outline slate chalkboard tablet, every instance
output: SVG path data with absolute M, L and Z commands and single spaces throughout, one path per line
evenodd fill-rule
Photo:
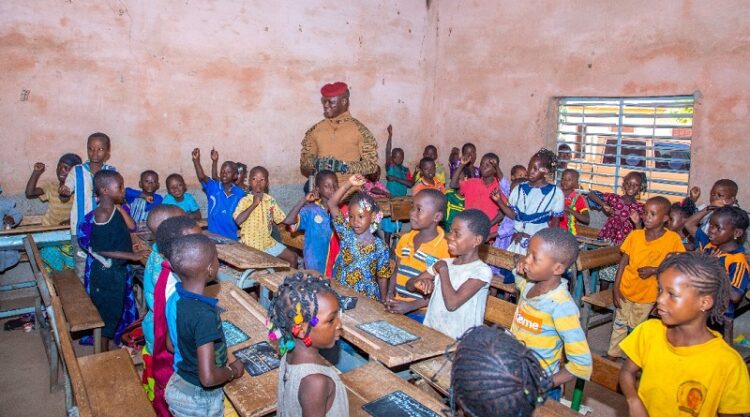
M 393 346 L 395 346 L 414 341 L 419 339 L 419 337 L 384 320 L 380 320 L 372 322 L 357 325 L 357 327 Z
M 246 341 L 249 339 L 249 336 L 245 333 L 233 323 L 229 321 L 222 321 L 222 327 L 224 334 L 227 347 L 230 347 Z
M 395 391 L 362 406 L 362 409 L 374 417 L 440 417 L 440 416 L 410 396 L 399 390 Z
M 258 376 L 270 371 L 279 367 L 280 361 L 271 345 L 264 341 L 250 346 L 241 350 L 234 352 L 234 356 L 242 362 L 245 368 L 246 372 L 253 376 Z

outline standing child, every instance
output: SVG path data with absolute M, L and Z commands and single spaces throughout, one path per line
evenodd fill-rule
M 465 209 L 465 198 L 458 190 L 448 186 L 445 193 L 447 205 L 444 219 L 445 232 L 448 233 L 450 230 L 452 222 L 456 215 Z M 460 174 L 459 183 L 471 178 L 471 173 L 469 167 L 464 167 Z
M 303 197 L 290 211 L 283 223 L 291 227 L 292 232 L 303 231 L 305 235 L 303 251 L 304 268 L 317 271 L 327 278 L 332 277 L 334 262 L 339 251 L 340 244 L 338 236 L 333 231 L 332 219 L 326 204 L 338 188 L 337 175 L 331 170 L 320 170 L 315 177 L 315 189 Z
M 689 218 L 685 225 L 689 233 L 694 236 L 698 251 L 717 257 L 721 260 L 726 271 L 731 285 L 731 290 L 729 296 L 730 301 L 726 311 L 723 323 L 724 337 L 727 342 L 731 344 L 733 339 L 733 322 L 735 311 L 747 292 L 750 275 L 749 268 L 743 243 L 746 231 L 750 223 L 747 212 L 737 207 L 731 206 L 724 206 L 717 208 L 709 206 Z M 698 227 L 699 222 L 710 213 L 712 213 L 707 234 Z
M 672 252 L 683 252 L 684 248 L 678 235 L 664 227 L 669 219 L 671 204 L 666 198 L 658 196 L 647 199 L 644 209 L 643 223 L 645 228 L 632 231 L 620 247 L 622 254 L 616 275 L 613 291 L 613 302 L 616 309 L 608 352 L 609 359 L 614 360 L 621 357 L 622 352 L 619 348 L 619 343 L 638 325 L 647 319 L 657 298 L 658 287 L 656 277 L 656 270 L 663 260 Z
M 423 154 L 423 158 L 429 158 L 433 160 L 435 164 L 435 172 L 434 177 L 439 180 L 442 184 L 446 184 L 446 179 L 451 179 L 446 177 L 445 166 L 439 162 L 437 148 L 433 145 L 427 145 L 424 149 Z M 415 183 L 419 181 L 422 177 L 422 173 L 419 164 L 414 175 Z M 416 195 L 416 192 L 412 193 Z
M 457 339 L 469 329 L 483 323 L 489 287 L 492 276 L 491 268 L 479 259 L 478 248 L 488 238 L 490 227 L 489 218 L 479 210 L 469 209 L 458 214 L 455 219 L 447 240 L 449 253 L 455 257 L 440 260 L 419 276 L 411 279 L 406 284 L 406 290 L 411 291 L 418 290 L 424 294 L 432 294 L 428 306 L 423 325 L 431 327 L 449 336 Z
M 235 184 L 242 189 L 247 192 L 249 192 L 249 188 L 247 182 L 248 173 L 248 169 L 247 165 L 241 162 L 237 162 L 238 177 Z
M 671 207 L 669 224 L 668 228 L 679 235 L 686 250 L 694 250 L 693 239 L 687 231 L 685 225 L 688 219 L 695 213 L 691 211 L 691 207 L 680 203 L 673 203 Z
M 545 372 L 552 376 L 552 389 L 544 395 L 555 400 L 560 400 L 561 385 L 575 378 L 589 379 L 592 371 L 592 359 L 589 347 L 579 320 L 579 309 L 568 290 L 568 282 L 561 277 L 578 257 L 578 243 L 570 233 L 556 228 L 547 228 L 539 231 L 531 238 L 526 256 L 518 264 L 516 282 L 520 295 L 512 326 L 511 332 L 516 338 L 538 354 L 540 363 Z M 563 352 L 566 362 L 563 364 Z
M 604 213 L 609 217 L 599 233 L 598 238 L 611 241 L 613 246 L 619 246 L 634 229 L 642 227 L 641 217 L 644 211 L 644 204 L 638 200 L 639 195 L 647 190 L 647 183 L 645 174 L 635 171 L 630 171 L 623 179 L 622 185 L 623 195 L 608 193 L 603 194 L 603 199 L 593 192 L 588 195 L 590 199 L 601 206 Z
M 358 191 L 350 198 L 348 206 L 348 219 L 345 219 L 339 207 L 339 203 L 351 188 L 362 186 L 366 181 L 363 176 L 356 174 L 349 178 L 343 186 L 339 187 L 327 203 L 333 222 L 334 228 L 341 241 L 341 249 L 335 263 L 333 271 L 333 277 L 339 284 L 353 289 L 375 300 L 384 301 L 384 297 L 387 293 L 387 283 L 392 274 L 388 248 L 381 239 L 373 235 L 381 215 L 375 201 L 368 195 Z
M 540 230 L 550 227 L 558 227 L 560 218 L 564 215 L 564 197 L 562 191 L 553 184 L 548 183 L 546 177 L 548 173 L 554 172 L 557 162 L 555 154 L 547 149 L 542 148 L 530 159 L 528 167 L 528 180 L 512 190 L 507 204 L 497 195 L 493 198 L 505 215 L 513 220 L 514 230 L 511 243 L 508 247 L 509 251 L 519 254 L 526 254 L 530 238 Z
M 286 214 L 273 197 L 267 194 L 268 186 L 268 172 L 263 166 L 256 166 L 249 171 L 249 179 L 251 192 L 239 202 L 233 213 L 234 220 L 240 228 L 241 243 L 271 255 L 276 256 L 290 263 L 293 269 L 298 266 L 298 256 L 272 237 L 272 231 L 273 225 L 284 221 Z
M 410 279 L 418 276 L 434 265 L 438 260 L 451 257 L 443 229 L 437 225 L 442 221 L 446 203 L 445 197 L 439 190 L 427 189 L 421 191 L 414 196 L 410 217 L 411 230 L 400 238 L 395 250 L 396 260 L 396 266 L 390 281 L 386 306 L 387 311 L 398 314 L 406 314 L 411 318 L 419 322 L 423 322 L 429 299 L 406 289 L 406 284 Z
M 407 195 L 408 191 L 414 184 L 413 178 L 409 169 L 403 165 L 404 159 L 404 151 L 400 148 L 393 148 L 391 151 L 392 139 L 392 128 L 390 124 L 388 127 L 388 138 L 386 146 L 386 177 L 387 181 L 386 188 L 392 197 L 403 197 Z M 385 217 L 381 223 L 381 228 L 384 233 L 385 241 L 390 245 L 391 241 L 390 238 L 392 233 L 400 232 L 401 226 L 400 221 L 394 221 L 389 217 Z
M 502 224 L 502 228 L 498 230 L 498 226 L 505 216 L 500 211 L 491 197 L 494 194 L 498 194 L 501 187 L 506 196 L 510 189 L 510 182 L 503 174 L 499 167 L 499 157 L 493 153 L 487 153 L 482 158 L 480 164 L 480 178 L 471 178 L 460 182 L 460 175 L 465 167 L 470 169 L 471 155 L 462 155 L 460 170 L 456 171 L 451 181 L 451 188 L 457 188 L 465 198 L 465 209 L 478 209 L 490 218 L 492 227 L 490 232 L 494 237 L 496 233 L 501 240 L 507 240 L 511 234 L 512 224 L 510 220 Z
M 17 226 L 22 221 L 22 215 L 16 208 L 16 203 L 12 200 L 6 197 L 0 196 L 0 216 L 2 219 L 2 223 L 3 229 L 9 229 Z M 0 250 L 0 273 L 16 265 L 20 260 L 20 253 L 16 250 Z M 0 194 L 2 194 L 2 187 L 0 187 Z
M 569 231 L 574 236 L 578 234 L 576 226 L 578 222 L 588 226 L 590 220 L 588 203 L 586 202 L 586 198 L 577 193 L 578 186 L 579 172 L 572 169 L 565 169 L 562 174 L 560 184 L 564 197 L 564 215 L 559 225 L 561 229 Z
M 169 299 L 166 308 L 168 322 L 175 324 L 169 327 L 169 343 L 174 351 L 174 373 L 170 379 L 166 389 L 166 400 L 172 414 L 176 417 L 197 416 L 220 417 L 224 415 L 224 395 L 222 385 L 242 376 L 244 372 L 244 365 L 238 360 L 228 363 L 227 348 L 217 305 L 218 300 L 204 295 L 206 284 L 215 279 L 219 265 L 215 244 L 208 237 L 201 235 L 188 235 L 180 238 L 173 242 L 171 249 L 170 262 L 174 271 L 182 281 L 176 284 L 176 294 Z
M 527 168 L 521 165 L 516 165 L 511 168 L 511 190 L 515 188 L 519 184 L 527 180 Z
M 698 209 L 702 210 L 707 207 L 737 206 L 738 186 L 736 182 L 730 179 L 720 179 L 714 183 L 710 191 L 709 200 L 708 204 L 699 206 Z M 711 216 L 711 212 L 702 219 L 699 226 L 704 230 L 702 232 L 708 233 L 709 224 Z M 693 202 L 697 201 L 700 195 L 700 188 L 696 187 L 691 188 L 689 197 Z
M 456 170 L 459 170 L 462 165 L 469 168 L 470 176 L 469 178 L 479 178 L 481 175 L 480 168 L 474 165 L 477 155 L 477 151 L 475 145 L 471 143 L 466 143 L 462 146 L 460 154 L 451 153 L 451 157 L 456 158 L 451 161 L 449 160 L 451 180 L 454 176 Z M 468 158 L 468 163 L 464 163 L 463 159 Z M 457 150 L 457 147 L 452 149 Z
M 269 314 L 270 327 L 269 338 L 272 342 L 278 341 L 281 359 L 277 389 L 278 409 L 278 417 L 298 417 L 310 415 L 332 417 L 349 417 L 347 390 L 337 372 L 320 353 L 320 349 L 331 349 L 341 335 L 342 326 L 340 317 L 338 296 L 330 286 L 329 281 L 310 275 L 306 277 L 300 273 L 286 278 L 273 299 Z
M 221 167 L 220 180 L 206 176 L 200 163 L 200 148 L 195 148 L 192 153 L 193 164 L 197 177 L 203 188 L 208 198 L 207 212 L 208 224 L 208 230 L 233 240 L 237 240 L 237 226 L 234 220 L 233 214 L 240 200 L 245 196 L 245 192 L 235 184 L 237 176 L 237 165 L 231 161 L 225 161 Z M 211 160 L 218 161 L 218 152 L 212 150 Z
M 79 247 L 77 235 L 79 230 L 78 223 L 83 221 L 85 216 L 97 207 L 93 183 L 93 176 L 101 170 L 111 170 L 116 171 L 115 167 L 106 163 L 111 153 L 111 140 L 105 133 L 97 132 L 90 135 L 87 140 L 87 150 L 88 160 L 82 164 L 72 167 L 72 174 L 67 176 L 65 184 L 60 186 L 59 195 L 65 198 L 69 198 L 73 201 L 70 216 L 71 243 L 75 257 L 75 266 L 76 274 L 80 277 L 84 276 L 87 260 L 87 254 Z
M 366 175 L 365 177 L 367 181 L 363 187 L 363 191 L 365 192 L 375 199 L 390 198 L 391 196 L 390 192 L 386 188 L 380 180 L 381 170 L 378 165 L 375 172 L 371 174 Z
M 123 313 L 126 309 L 125 300 L 132 296 L 132 285 L 128 268 L 128 261 L 137 262 L 149 254 L 144 251 L 134 254 L 130 232 L 136 225 L 121 205 L 124 201 L 124 181 L 121 175 L 114 171 L 98 171 L 94 178 L 94 186 L 99 203 L 98 207 L 92 212 L 93 220 L 90 235 L 79 232 L 80 246 L 88 249 L 90 259 L 87 274 L 90 297 L 99 312 L 103 323 L 100 351 L 109 351 L 109 341 L 114 339 L 115 344 L 120 344 L 116 333 L 119 327 L 124 328 L 137 318 L 137 312 L 130 322 L 123 322 Z M 86 225 L 86 221 L 80 225 Z
M 42 219 L 42 225 L 47 226 L 67 224 L 70 222 L 70 214 L 73 202 L 70 197 L 64 197 L 60 195 L 60 188 L 64 185 L 68 175 L 73 167 L 82 163 L 81 158 L 75 154 L 69 153 L 62 156 L 57 163 L 56 172 L 57 181 L 50 181 L 41 188 L 37 186 L 39 178 L 44 172 L 46 168 L 43 163 L 37 162 L 26 187 L 26 197 L 30 199 L 35 198 L 48 203 L 47 211 Z M 40 249 L 40 254 L 45 265 L 50 270 L 59 271 L 66 268 L 73 268 L 75 264 L 75 256 L 72 246 L 70 242 L 60 245 L 45 246 Z
M 183 210 L 187 215 L 196 220 L 201 219 L 200 207 L 191 193 L 186 192 L 186 185 L 183 178 L 180 174 L 174 173 L 168 176 L 166 180 L 166 184 L 168 195 L 163 199 L 162 204 L 167 204 L 177 206 Z
M 141 173 L 139 184 L 140 190 L 134 189 L 129 187 L 125 189 L 125 199 L 130 209 L 131 216 L 136 223 L 141 223 L 146 221 L 149 213 L 153 208 L 161 204 L 163 200 L 162 196 L 156 193 L 160 186 L 158 174 L 152 170 L 147 170 Z
M 434 159 L 427 157 L 423 157 L 419 164 L 419 169 L 420 175 L 413 188 L 413 195 L 416 195 L 420 191 L 426 189 L 435 189 L 442 193 L 445 193 L 445 186 L 443 182 L 436 177 L 436 162 Z
M 620 372 L 619 382 L 628 404 L 629 415 L 633 417 L 682 416 L 707 417 L 750 414 L 750 379 L 741 355 L 722 339 L 720 334 L 707 328 L 707 320 L 721 322 L 728 301 L 730 286 L 720 261 L 714 257 L 694 252 L 674 254 L 661 263 L 657 271 L 659 290 L 657 309 L 660 319 L 648 320 L 637 327 L 620 345 L 627 358 Z

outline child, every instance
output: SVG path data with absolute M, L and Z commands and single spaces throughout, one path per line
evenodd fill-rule
M 390 198 L 391 195 L 383 184 L 384 183 L 380 182 L 381 170 L 378 165 L 375 172 L 371 174 L 365 176 L 367 181 L 363 187 L 363 191 L 375 199 Z
M 601 206 L 604 213 L 609 217 L 599 233 L 598 238 L 611 241 L 612 245 L 617 246 L 621 244 L 634 228 L 640 228 L 644 209 L 644 205 L 638 200 L 639 194 L 646 191 L 647 185 L 645 174 L 635 171 L 631 171 L 623 178 L 622 187 L 623 195 L 618 195 L 611 193 L 604 193 L 602 198 L 593 192 L 588 195 L 590 199 Z
M 527 180 L 527 170 L 525 166 L 519 165 L 514 165 L 511 170 L 511 189 L 513 189 L 519 184 Z
M 336 259 L 333 270 L 333 277 L 339 284 L 353 289 L 372 299 L 383 301 L 382 296 L 387 295 L 387 281 L 392 275 L 388 249 L 384 242 L 372 234 L 376 229 L 381 215 L 375 201 L 368 195 L 358 191 L 350 198 L 348 206 L 348 219 L 345 219 L 339 207 L 339 202 L 351 188 L 362 186 L 366 181 L 363 176 L 357 174 L 350 177 L 344 185 L 338 188 L 332 197 L 328 200 L 327 205 L 333 221 L 334 228 L 341 241 L 341 249 Z
M 460 182 L 459 177 L 464 167 L 470 167 L 472 157 L 468 155 L 462 155 L 460 170 L 455 172 L 451 182 L 451 188 L 458 188 L 461 195 L 465 196 L 465 209 L 478 209 L 487 215 L 491 220 L 492 227 L 490 233 L 506 240 L 509 236 L 512 225 L 510 221 L 504 223 L 502 229 L 498 231 L 498 225 L 504 217 L 491 197 L 492 193 L 497 193 L 501 186 L 505 196 L 510 190 L 510 181 L 503 174 L 499 167 L 499 157 L 493 153 L 487 153 L 482 158 L 480 164 L 480 172 L 481 178 L 471 178 Z
M 298 256 L 272 237 L 272 224 L 278 224 L 284 221 L 286 214 L 273 197 L 267 194 L 268 184 L 268 172 L 263 166 L 256 166 L 251 169 L 248 176 L 251 192 L 239 202 L 233 213 L 234 220 L 240 228 L 241 243 L 289 262 L 292 268 L 297 268 Z
M 700 210 L 711 206 L 715 207 L 728 206 L 737 206 L 738 185 L 732 179 L 720 179 L 713 184 L 710 192 L 708 205 L 702 205 L 697 208 Z M 708 231 L 711 215 L 710 213 L 702 219 L 700 226 L 704 233 L 708 233 Z M 690 191 L 690 199 L 697 201 L 700 195 L 700 189 L 697 187 L 693 187 Z
M 449 178 L 446 179 L 452 178 L 455 171 L 460 163 L 460 149 L 456 147 L 452 147 L 448 160 L 449 164 Z
M 750 224 L 750 220 L 746 212 L 738 207 L 730 206 L 724 206 L 714 209 L 710 205 L 688 219 L 684 225 L 692 237 L 694 236 L 698 251 L 718 257 L 722 262 L 728 275 L 731 286 L 731 290 L 729 295 L 730 301 L 727 308 L 724 320 L 724 336 L 726 341 L 731 344 L 733 339 L 733 321 L 735 311 L 747 291 L 749 275 L 748 264 L 743 244 L 746 230 Z M 711 212 L 708 234 L 698 227 L 699 222 Z
M 669 224 L 668 228 L 678 234 L 681 238 L 683 244 L 687 250 L 693 250 L 694 246 L 691 237 L 685 228 L 685 223 L 694 213 L 691 212 L 691 208 L 680 203 L 673 203 L 671 207 Z
M 139 184 L 140 190 L 134 189 L 129 187 L 125 189 L 125 199 L 130 209 L 131 216 L 136 223 L 141 223 L 146 221 L 149 211 L 162 203 L 163 197 L 155 193 L 160 188 L 158 173 L 152 170 L 147 170 L 141 173 Z
M 244 366 L 238 358 L 228 364 L 227 349 L 216 299 L 204 295 L 206 284 L 215 279 L 219 265 L 215 244 L 208 237 L 201 235 L 190 235 L 179 238 L 172 243 L 170 262 L 176 274 L 181 278 L 181 282 L 176 284 L 176 291 L 166 304 L 167 323 L 170 323 L 168 344 L 175 350 L 174 372 L 167 385 L 165 397 L 172 414 L 176 417 L 200 415 L 214 417 L 224 416 L 224 393 L 220 386 L 244 375 Z
M 470 171 L 470 178 L 479 178 L 481 174 L 479 167 L 473 166 L 476 160 L 477 152 L 475 145 L 471 143 L 465 143 L 461 149 L 460 155 L 455 155 L 456 157 L 454 161 L 450 163 L 450 168 L 451 180 L 453 177 L 456 170 L 459 170 L 462 165 L 468 167 Z M 468 163 L 464 164 L 462 160 L 468 157 Z M 453 152 L 450 156 L 454 156 Z
M 327 203 L 338 188 L 338 180 L 334 172 L 329 170 L 321 170 L 315 176 L 315 189 L 303 197 L 289 212 L 283 223 L 291 227 L 292 232 L 303 231 L 305 235 L 303 251 L 304 265 L 305 269 L 317 271 L 327 278 L 332 277 L 334 262 L 339 251 L 339 237 L 334 233 L 331 216 L 327 208 Z
M 413 178 L 409 169 L 403 165 L 404 159 L 404 151 L 400 148 L 395 148 L 391 151 L 392 135 L 392 128 L 389 124 L 388 129 L 388 138 L 386 148 L 386 178 L 387 182 L 386 187 L 392 197 L 402 197 L 407 195 L 408 191 L 414 184 Z M 401 226 L 399 221 L 393 221 L 388 217 L 381 222 L 381 227 L 385 237 L 385 241 L 390 244 L 390 238 L 391 234 L 399 231 Z
M 420 160 L 419 166 L 420 178 L 415 183 L 413 190 L 413 196 L 425 189 L 434 189 L 444 193 L 445 191 L 445 187 L 443 182 L 436 177 L 436 162 L 433 158 L 425 157 Z
M 589 380 L 592 370 L 592 358 L 586 338 L 579 321 L 579 309 L 568 290 L 568 282 L 561 277 L 578 257 L 578 242 L 569 232 L 556 228 L 547 228 L 539 231 L 531 238 L 526 256 L 521 259 L 517 266 L 516 286 L 519 290 L 519 300 L 510 332 L 520 341 L 539 355 L 540 364 L 547 374 L 552 376 L 552 389 L 544 395 L 555 400 L 560 400 L 561 385 L 575 378 Z M 563 364 L 563 352 L 566 362 Z
M 269 314 L 270 327 L 269 338 L 272 342 L 278 341 L 281 358 L 277 388 L 278 409 L 279 417 L 288 417 L 310 415 L 333 417 L 349 417 L 349 412 L 347 391 L 337 372 L 321 354 L 318 350 L 332 348 L 341 335 L 342 327 L 340 316 L 338 296 L 327 280 L 310 275 L 306 277 L 300 273 L 286 278 L 273 299 Z
M 572 157 L 572 150 L 570 146 L 566 144 L 563 144 L 558 147 L 557 160 L 558 158 L 560 168 L 564 170 L 567 169 L 568 165 L 571 161 Z
M 130 297 L 126 292 L 133 293 L 128 268 L 128 261 L 138 262 L 149 254 L 145 251 L 134 253 L 130 232 L 135 227 L 135 223 L 122 206 L 124 199 L 124 180 L 118 172 L 107 170 L 100 170 L 94 177 L 94 186 L 99 203 L 98 207 L 93 211 L 93 223 L 89 237 L 86 233 L 79 233 L 80 247 L 88 248 L 90 260 L 87 274 L 90 296 L 104 323 L 101 340 L 101 351 L 109 351 L 109 341 L 114 339 L 115 343 L 120 344 L 115 336 L 125 310 L 125 299 Z M 121 323 L 125 327 L 131 323 Z M 83 241 L 88 237 L 88 242 Z M 133 319 L 137 319 L 137 313 Z
M 174 173 L 168 176 L 166 180 L 166 184 L 168 195 L 163 199 L 162 204 L 168 204 L 177 206 L 183 210 L 187 215 L 196 220 L 200 220 L 201 218 L 200 207 L 191 193 L 186 192 L 186 186 L 183 178 L 180 174 Z
M 109 170 L 116 171 L 115 167 L 107 164 L 111 151 L 111 140 L 105 133 L 97 132 L 90 135 L 87 140 L 87 150 L 88 160 L 84 163 L 73 167 L 72 174 L 67 176 L 65 183 L 59 190 L 59 196 L 73 200 L 70 217 L 71 243 L 75 257 L 75 266 L 76 274 L 80 277 L 84 276 L 87 259 L 87 254 L 79 247 L 77 235 L 79 230 L 78 223 L 83 221 L 85 216 L 97 207 L 93 183 L 93 176 L 101 170 Z
M 483 325 L 468 330 L 461 338 L 455 351 L 451 374 L 451 384 L 454 396 L 451 400 L 451 408 L 455 411 L 455 405 L 459 405 L 463 410 L 465 415 L 480 417 L 531 417 L 534 409 L 544 401 L 543 393 L 548 390 L 552 382 L 551 377 L 541 368 L 537 355 L 504 330 Z
M 461 195 L 459 191 L 450 187 L 445 190 L 446 202 L 446 210 L 444 218 L 444 224 L 445 232 L 449 233 L 452 222 L 456 215 L 465 209 L 465 199 L 463 195 Z M 461 172 L 461 176 L 459 180 L 459 184 L 463 181 L 465 181 L 471 177 L 471 170 L 465 166 Z
M 479 259 L 478 248 L 488 238 L 490 227 L 489 218 L 479 210 L 469 209 L 457 214 L 447 239 L 449 254 L 455 257 L 440 260 L 417 277 L 410 279 L 406 284 L 406 289 L 411 292 L 418 290 L 424 294 L 432 294 L 428 306 L 423 325 L 431 327 L 449 336 L 457 339 L 467 330 L 483 323 L 487 297 L 492 274 L 491 268 Z
M 438 162 L 438 157 L 437 148 L 433 145 L 427 145 L 424 149 L 423 154 L 423 158 L 429 158 L 433 160 L 435 164 L 435 172 L 434 177 L 439 180 L 442 184 L 446 184 L 446 173 L 444 165 Z M 414 179 L 415 183 L 420 181 L 422 174 L 419 164 L 416 170 Z M 413 194 L 417 194 L 414 191 Z M 421 166 L 421 160 L 420 163 Z
M 616 308 L 611 337 L 607 355 L 612 361 L 620 358 L 622 353 L 618 346 L 630 331 L 647 319 L 657 298 L 657 282 L 655 274 L 657 268 L 670 252 L 683 252 L 684 248 L 678 235 L 664 227 L 669 219 L 671 204 L 665 197 L 657 196 L 647 200 L 644 206 L 643 229 L 637 229 L 630 233 L 620 247 L 622 255 L 616 275 L 613 291 L 613 303 Z
M 60 195 L 60 188 L 64 185 L 69 172 L 73 167 L 82 163 L 81 158 L 75 154 L 69 153 L 64 155 L 59 159 L 56 169 L 57 181 L 50 181 L 40 188 L 37 184 L 40 177 L 44 172 L 46 168 L 43 163 L 37 162 L 26 187 L 26 197 L 30 199 L 35 198 L 48 203 L 47 211 L 42 219 L 42 225 L 47 226 L 68 224 L 70 220 L 70 214 L 73 202 L 70 197 L 64 197 Z M 69 243 L 40 247 L 40 254 L 45 265 L 49 271 L 60 271 L 66 268 L 75 268 L 75 256 L 72 245 Z
M 219 180 L 206 176 L 200 163 L 200 148 L 195 148 L 192 153 L 192 157 L 196 175 L 208 198 L 207 214 L 209 231 L 223 236 L 233 240 L 237 240 L 237 228 L 233 214 L 240 200 L 245 196 L 245 192 L 234 184 L 238 176 L 236 163 L 226 160 L 221 167 L 221 175 Z M 218 152 L 212 150 L 211 159 L 215 162 L 218 158 Z
M 245 191 L 249 191 L 249 187 L 247 185 L 248 168 L 246 164 L 239 162 L 237 162 L 238 177 L 235 183 L 236 185 Z
M 411 230 L 400 238 L 395 250 L 396 264 L 390 281 L 386 306 L 387 311 L 398 314 L 405 314 L 420 323 L 424 321 L 424 316 L 429 299 L 420 294 L 416 294 L 406 289 L 406 282 L 410 279 L 418 276 L 432 266 L 440 259 L 449 258 L 450 254 L 443 230 L 437 225 L 442 221 L 446 203 L 445 197 L 440 191 L 433 189 L 425 189 L 414 195 L 410 217 Z
M 529 239 L 537 232 L 548 227 L 556 228 L 559 224 L 559 219 L 564 215 L 564 197 L 562 191 L 553 184 L 547 183 L 546 175 L 555 171 L 557 164 L 556 155 L 547 149 L 542 148 L 530 159 L 528 167 L 528 181 L 519 185 L 511 192 L 507 204 L 497 195 L 492 197 L 505 215 L 513 220 L 514 230 L 511 243 L 507 249 L 512 252 L 522 255 L 526 254 Z
M 660 318 L 646 321 L 636 328 L 620 345 L 627 358 L 620 372 L 619 383 L 628 404 L 630 416 L 690 416 L 701 417 L 750 414 L 750 379 L 743 358 L 715 332 L 708 328 L 707 320 L 721 322 L 728 301 L 730 286 L 723 267 L 717 258 L 695 252 L 674 254 L 661 263 L 657 271 L 659 288 L 657 308 Z
M 588 204 L 586 198 L 577 193 L 579 175 L 578 171 L 571 169 L 565 169 L 562 174 L 560 184 L 564 197 L 564 215 L 559 224 L 560 228 L 568 231 L 575 236 L 577 232 L 576 224 L 579 222 L 587 226 L 590 220 Z
M 16 204 L 13 200 L 0 196 L 0 216 L 2 216 L 2 221 L 3 229 L 10 229 L 17 226 L 21 221 L 22 215 L 16 208 Z M 16 265 L 20 260 L 20 253 L 16 250 L 0 250 L 0 273 Z M 2 187 L 0 187 L 0 194 L 2 194 Z

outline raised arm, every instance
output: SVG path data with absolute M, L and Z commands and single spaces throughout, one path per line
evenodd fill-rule
M 44 172 L 46 167 L 43 163 L 37 161 L 34 165 L 32 173 L 28 181 L 26 186 L 25 193 L 27 199 L 32 199 L 40 196 L 44 194 L 44 189 L 37 187 L 38 180 Z
M 688 218 L 685 222 L 683 227 L 687 230 L 691 237 L 695 237 L 701 220 L 712 211 L 716 207 L 708 206 L 694 214 Z
M 459 184 L 463 169 L 465 167 L 471 162 L 471 158 L 468 156 L 462 156 L 460 163 L 453 173 L 450 183 L 450 188 L 457 189 L 459 188 Z
M 124 209 L 121 205 L 116 205 L 115 207 L 121 214 L 129 230 L 133 230 L 136 229 L 137 225 L 128 212 L 128 211 Z
M 318 199 L 318 195 L 317 191 L 313 191 L 302 197 L 291 209 L 282 223 L 289 226 L 293 226 L 297 224 L 298 220 L 299 213 L 302 207 L 307 203 L 312 203 Z
M 211 174 L 211 178 L 218 180 L 219 178 L 218 171 L 218 167 L 219 153 L 213 147 L 210 154 L 210 157 L 212 161 Z
M 386 158 L 385 167 L 386 173 L 388 169 L 392 164 L 391 154 L 392 148 L 392 125 L 389 124 L 387 128 L 388 134 L 388 138 L 386 144 Z
M 332 218 L 338 217 L 341 213 L 339 207 L 339 203 L 347 193 L 352 187 L 360 187 L 365 184 L 366 180 L 361 174 L 356 174 L 350 177 L 349 177 L 348 181 L 338 188 L 332 197 L 327 201 L 327 205 L 328 209 L 331 214 Z
M 209 178 L 205 174 L 203 169 L 201 165 L 200 156 L 200 148 L 195 148 L 192 152 L 192 157 L 193 163 L 197 178 L 198 178 L 199 182 L 203 184 L 203 183 L 207 182 Z

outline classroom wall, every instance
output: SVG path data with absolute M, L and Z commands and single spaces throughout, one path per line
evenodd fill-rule
M 506 169 L 517 163 L 526 164 L 530 156 L 543 145 L 551 146 L 555 138 L 555 109 L 551 104 L 552 98 L 563 96 L 640 96 L 697 94 L 694 121 L 691 181 L 702 188 L 706 197 L 713 180 L 724 177 L 734 178 L 740 184 L 740 200 L 745 207 L 750 206 L 750 176 L 746 175 L 750 152 L 750 116 L 750 78 L 747 64 L 750 60 L 750 18 L 745 1 L 702 2 L 698 1 L 557 1 L 503 2 L 452 0 L 435 2 L 437 9 L 437 64 L 435 86 L 434 142 L 439 143 L 445 154 L 451 146 L 468 141 L 477 142 L 480 154 L 491 149 L 499 153 L 502 167 Z
M 43 179 L 53 179 L 56 160 L 64 152 L 75 151 L 85 157 L 85 138 L 94 131 L 104 131 L 113 138 L 111 163 L 118 167 L 130 185 L 137 186 L 139 172 L 150 167 L 161 173 L 162 182 L 170 172 L 184 172 L 187 182 L 197 185 L 189 152 L 195 147 L 202 147 L 204 167 L 209 169 L 209 151 L 214 145 L 222 158 L 267 166 L 273 184 L 301 184 L 304 180 L 299 171 L 299 146 L 308 128 L 323 118 L 319 90 L 324 83 L 342 80 L 351 85 L 351 112 L 373 131 L 384 151 L 387 125 L 392 122 L 399 145 L 412 155 L 418 151 L 417 137 L 424 105 L 426 60 L 432 46 L 424 43 L 429 14 L 425 2 L 386 0 L 361 2 L 301 1 L 105 1 L 11 0 L 0 2 L 0 138 L 3 144 L 0 182 L 8 195 L 21 194 L 35 161 L 44 161 L 49 167 Z

